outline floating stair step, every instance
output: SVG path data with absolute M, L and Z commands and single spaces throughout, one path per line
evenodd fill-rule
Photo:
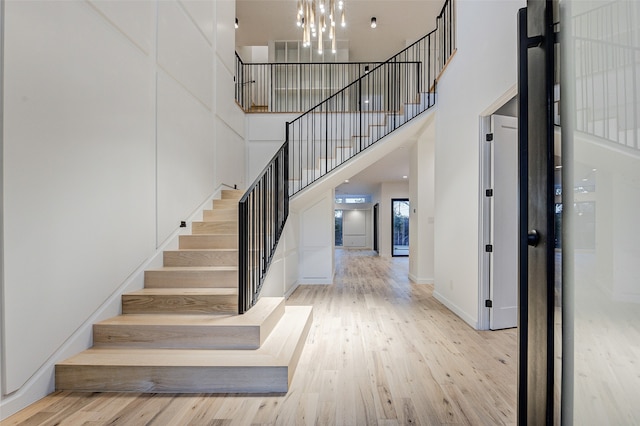
M 203 221 L 238 221 L 238 213 L 237 209 L 215 209 L 211 210 L 203 210 Z
M 221 193 L 221 199 L 238 200 L 243 196 L 245 191 L 243 190 L 222 190 Z
M 203 234 L 181 235 L 179 237 L 179 249 L 222 249 L 226 248 L 231 249 L 238 249 L 238 234 L 232 233 L 234 234 Z
M 163 256 L 164 266 L 182 267 L 191 266 L 238 266 L 238 249 L 185 249 L 183 250 L 172 250 L 164 251 Z
M 261 347 L 255 350 L 125 349 L 93 348 L 55 365 L 56 390 L 103 392 L 206 393 L 283 393 L 287 391 L 305 342 L 312 320 L 311 307 L 292 306 L 286 308 L 283 316 Z
M 229 220 L 227 221 L 214 221 L 192 222 L 192 234 L 229 234 L 238 233 L 238 220 Z
M 128 314 L 233 314 L 237 313 L 237 305 L 238 301 L 237 288 L 146 288 L 138 291 L 122 294 L 122 314 Z
M 210 267 L 166 267 L 155 269 L 145 270 L 144 283 L 145 288 L 204 288 L 227 287 L 237 287 L 238 283 L 238 270 L 237 266 L 214 266 Z
M 95 348 L 120 348 L 124 347 L 170 349 L 257 349 L 262 345 L 284 313 L 285 309 L 284 297 L 264 297 L 259 299 L 255 306 L 243 315 L 186 315 L 164 314 L 133 314 L 121 315 L 93 325 L 93 340 Z

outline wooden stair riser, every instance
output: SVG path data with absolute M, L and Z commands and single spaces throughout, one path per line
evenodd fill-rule
M 145 288 L 226 288 L 238 286 L 238 273 L 237 269 L 229 270 L 208 270 L 186 269 L 149 270 L 145 271 Z
M 56 365 L 56 390 L 96 392 L 133 392 L 156 393 L 285 393 L 288 389 L 289 379 L 287 366 L 241 367 L 218 367 L 214 366 L 202 367 L 179 366 L 78 366 Z
M 188 250 L 166 251 L 163 254 L 163 258 L 164 266 L 171 267 L 206 266 L 238 266 L 238 250 L 232 249 L 227 250 L 223 249 L 212 249 L 210 250 Z
M 236 210 L 228 209 L 215 209 L 211 210 L 203 210 L 203 221 L 207 222 L 210 221 L 238 221 L 238 212 L 236 208 Z
M 192 222 L 192 234 L 238 234 L 238 224 L 237 220 L 233 221 L 197 222 Z
M 245 191 L 241 190 L 222 190 L 221 193 L 221 199 L 238 200 L 243 196 Z
M 179 235 L 179 249 L 238 249 L 238 234 L 197 234 L 195 235 Z
M 204 326 L 156 325 L 110 325 L 94 324 L 93 329 L 94 348 L 111 347 L 124 348 L 122 347 L 169 349 L 257 349 L 260 345 L 260 327 L 226 327 Z
M 212 294 L 150 294 L 146 295 L 138 294 L 124 294 L 122 297 L 122 310 L 123 314 L 166 314 L 170 313 L 179 314 L 233 314 L 237 313 L 238 296 L 233 294 L 222 295 Z
M 214 210 L 233 210 L 237 211 L 238 209 L 238 200 L 232 199 L 216 199 L 214 200 L 213 201 L 212 206 Z

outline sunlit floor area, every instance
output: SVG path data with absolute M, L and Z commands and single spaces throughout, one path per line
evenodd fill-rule
M 413 284 L 408 279 L 408 258 L 383 258 L 370 251 L 337 250 L 335 283 L 331 285 L 302 285 L 286 303 L 290 305 L 313 305 L 314 321 L 289 391 L 286 395 L 135 394 L 115 393 L 55 393 L 2 422 L 3 425 L 25 424 L 32 425 L 104 425 L 108 424 L 137 425 L 272 425 L 396 425 L 401 424 L 424 425 L 458 424 L 463 425 L 499 425 L 516 423 L 516 387 L 517 345 L 515 329 L 499 331 L 475 331 L 436 300 L 432 294 L 434 286 Z

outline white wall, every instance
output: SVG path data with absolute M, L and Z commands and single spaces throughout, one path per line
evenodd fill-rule
M 391 211 L 392 213 L 391 199 L 396 198 L 410 198 L 409 185 L 409 181 L 404 182 L 391 182 L 381 183 L 380 187 L 379 210 L 379 228 L 378 233 L 379 251 L 379 255 L 388 257 L 392 256 L 391 247 L 391 229 L 392 224 Z M 413 242 L 410 239 L 410 247 Z M 410 204 L 411 207 L 411 199 Z
M 249 184 L 254 181 L 285 141 L 286 135 L 286 122 L 291 121 L 301 114 L 271 114 L 251 113 L 246 115 L 247 155 L 247 181 Z
M 2 247 L 4 274 L 2 370 L 2 417 L 7 416 L 53 389 L 53 365 L 73 348 L 87 348 L 91 343 L 90 327 L 95 316 L 116 314 L 117 293 L 128 283 L 141 287 L 142 277 L 133 273 L 156 254 L 159 245 L 177 231 L 180 220 L 185 220 L 224 183 L 244 185 L 244 121 L 233 99 L 234 1 L 95 1 L 6 1 L 5 6 L 3 192 L 4 243 Z
M 275 252 L 261 291 L 261 296 L 277 297 L 288 296 L 294 291 L 298 284 L 299 272 L 299 259 L 300 225 L 298 212 L 290 212 L 289 216 Z
M 435 125 L 431 125 L 425 131 L 411 149 L 410 175 L 409 179 L 410 217 L 409 231 L 410 235 L 409 258 L 409 278 L 417 284 L 434 283 L 434 221 L 435 201 L 434 197 L 435 179 L 435 160 L 434 156 L 435 140 Z
M 299 242 L 299 284 L 329 284 L 333 282 L 334 264 L 334 191 L 330 189 L 325 191 L 312 202 L 299 208 L 299 227 L 300 231 Z
M 372 213 L 371 209 L 348 209 L 343 211 L 343 248 L 372 248 Z
M 479 114 L 515 84 L 517 76 L 516 49 L 517 28 L 516 23 L 517 10 L 525 5 L 524 0 L 458 0 L 457 5 L 457 52 L 438 83 L 438 90 L 435 156 L 437 160 L 435 171 L 435 288 L 434 295 L 474 328 L 478 322 L 479 178 Z

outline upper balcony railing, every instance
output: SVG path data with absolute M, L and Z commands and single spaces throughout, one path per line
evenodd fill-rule
M 236 101 L 245 112 L 297 112 L 301 113 L 310 109 L 377 66 L 380 62 L 320 63 L 244 63 L 236 52 L 236 88 L 235 95 Z

